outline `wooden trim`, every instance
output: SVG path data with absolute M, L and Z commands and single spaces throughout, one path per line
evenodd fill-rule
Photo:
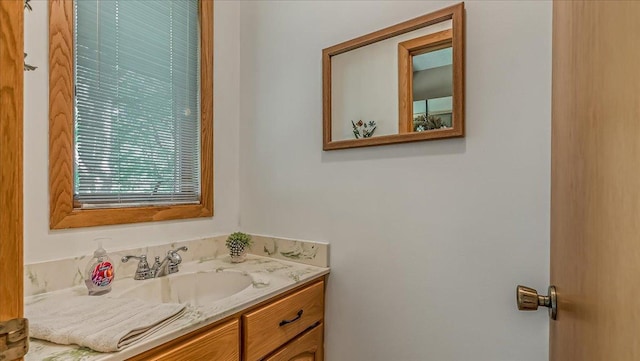
M 380 41 L 384 40 L 438 23 L 447 20 L 452 19 L 454 14 L 464 10 L 464 3 L 462 2 L 436 11 L 377 31 L 330 47 L 323 50 L 331 57 L 337 55 Z
M 453 34 L 452 29 L 448 29 L 416 38 L 399 43 L 398 45 L 410 53 L 411 56 L 419 55 L 430 52 L 443 49 L 451 46 Z
M 409 133 L 413 133 L 413 56 L 423 54 L 427 52 L 439 50 L 446 47 L 452 46 L 452 39 L 453 33 L 451 29 L 438 32 L 402 42 L 398 44 L 398 103 L 399 107 L 398 128 L 400 134 Z M 443 133 L 429 131 L 424 134 L 432 137 L 428 139 L 441 138 Z M 454 87 L 453 92 L 454 97 L 458 96 Z M 453 129 L 456 129 L 457 122 L 453 122 Z
M 85 210 L 74 208 L 73 197 L 73 83 L 73 0 L 49 0 L 49 124 L 49 181 L 50 229 L 60 229 L 192 218 L 213 216 L 214 197 L 213 172 L 213 8 L 213 0 L 200 0 L 201 58 L 201 197 L 200 204 L 194 205 L 161 206 Z
M 23 317 L 23 94 L 24 38 L 23 25 L 24 17 L 23 0 L 0 0 L 0 180 L 0 246 L 0 315 L 0 320 L 4 321 L 15 318 Z
M 455 136 L 464 136 L 465 132 L 465 78 L 465 34 L 466 34 L 464 17 L 465 17 L 463 4 L 459 4 L 462 5 L 452 13 L 453 28 L 452 26 L 453 34 L 452 40 L 453 54 L 453 86 L 454 90 L 453 109 L 454 118 L 453 119 L 453 128 Z
M 322 57 L 323 95 L 323 150 L 330 150 L 410 142 L 440 138 L 459 137 L 464 136 L 464 41 L 465 34 L 464 13 L 464 1 L 452 6 L 403 22 L 357 38 L 324 49 Z M 368 45 L 438 23 L 452 19 L 452 37 L 454 77 L 453 81 L 454 93 L 453 107 L 454 111 L 460 113 L 454 120 L 454 127 L 443 130 L 438 130 L 417 133 L 413 132 L 403 132 L 400 128 L 400 134 L 387 135 L 368 138 L 332 141 L 331 136 L 331 57 Z
M 412 133 L 394 134 L 367 138 L 332 141 L 324 146 L 324 150 L 330 150 L 352 148 L 373 146 L 391 144 L 412 142 L 425 140 L 428 139 L 434 139 L 434 137 L 425 136 L 424 132 L 414 132 Z M 461 136 L 453 132 L 453 128 L 449 128 L 430 131 L 429 133 L 438 133 L 439 136 L 435 137 L 435 139 L 443 138 L 456 137 Z
M 324 48 L 322 58 L 322 66 L 323 88 L 323 149 L 328 151 L 327 147 L 332 141 L 332 118 L 331 111 L 332 107 L 331 90 L 332 86 L 331 71 L 331 55 L 327 49 Z
M 202 217 L 210 217 L 214 215 L 214 98 L 214 9 L 213 0 L 200 0 L 201 12 L 200 12 L 201 56 L 201 188 L 201 204 L 203 213 Z
M 49 167 L 49 192 L 50 214 L 50 228 L 56 228 L 69 215 L 73 212 L 73 82 L 73 14 L 72 1 L 60 0 L 49 0 L 49 7 Z
M 413 92 L 413 74 L 412 57 L 409 49 L 404 46 L 404 43 L 398 43 L 398 107 L 399 111 L 398 126 L 398 134 L 413 133 L 412 119 L 413 103 L 412 104 Z

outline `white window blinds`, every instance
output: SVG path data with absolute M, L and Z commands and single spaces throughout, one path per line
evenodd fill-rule
M 74 4 L 75 16 L 74 42 L 75 102 L 74 134 L 75 148 L 74 175 L 74 196 L 76 207 L 87 208 L 105 208 L 173 204 L 191 204 L 200 202 L 200 90 L 198 0 L 153 1 L 149 0 L 76 0 Z

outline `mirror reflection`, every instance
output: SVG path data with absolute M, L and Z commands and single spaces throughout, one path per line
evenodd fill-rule
M 438 34 L 451 29 L 451 20 L 442 22 L 337 55 L 331 57 L 331 129 L 332 140 L 360 140 L 404 133 L 408 130 L 398 128 L 398 62 L 398 44 L 424 37 L 433 38 L 434 34 Z
M 413 76 L 413 89 L 412 93 L 413 105 L 413 131 L 418 132 L 452 127 L 453 97 L 453 50 L 450 45 L 444 48 L 412 56 Z
M 323 54 L 323 149 L 327 150 L 464 136 L 464 4 L 460 3 L 324 49 Z

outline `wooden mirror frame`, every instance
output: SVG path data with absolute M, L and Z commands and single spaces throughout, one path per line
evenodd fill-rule
M 464 6 L 463 2 L 383 29 L 357 38 L 323 49 L 322 61 L 323 67 L 323 150 L 330 150 L 400 143 L 464 136 L 464 45 L 465 41 Z M 452 27 L 449 31 L 451 35 L 450 39 L 453 51 L 453 127 L 441 130 L 436 130 L 421 132 L 407 132 L 407 114 L 412 111 L 412 92 L 408 87 L 406 63 L 402 58 L 398 58 L 399 104 L 398 134 L 385 135 L 359 139 L 331 140 L 332 121 L 331 78 L 331 58 L 337 55 L 441 22 L 452 19 Z M 411 59 L 411 52 L 418 49 L 424 49 L 425 45 L 408 44 L 411 40 L 402 43 L 407 50 L 406 58 Z M 412 120 L 412 113 L 408 116 Z M 399 53 L 401 52 L 399 43 Z

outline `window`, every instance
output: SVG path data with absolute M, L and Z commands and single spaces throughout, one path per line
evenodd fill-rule
M 52 229 L 211 216 L 213 206 L 212 31 L 213 2 L 208 0 L 150 1 L 146 0 L 80 1 L 50 1 L 50 225 Z

